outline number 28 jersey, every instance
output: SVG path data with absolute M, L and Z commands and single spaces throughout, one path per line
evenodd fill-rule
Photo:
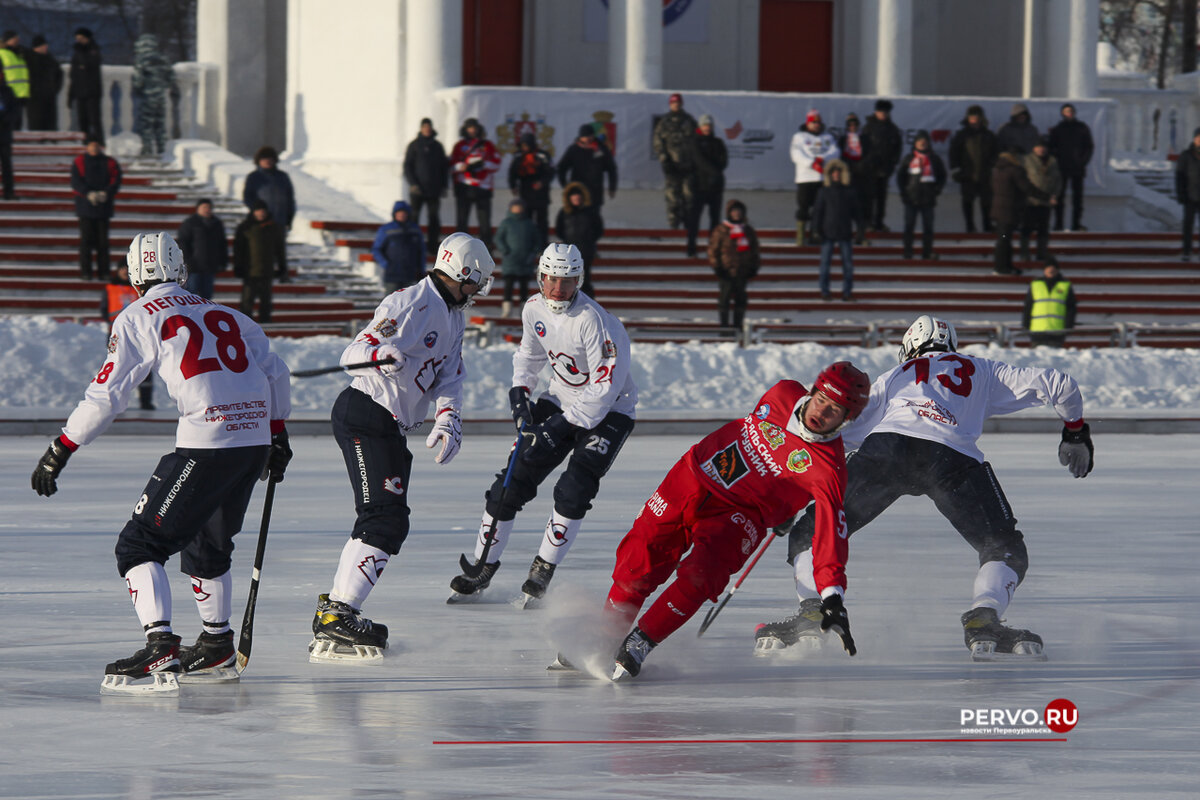
M 188 292 L 174 282 L 151 287 L 142 297 L 128 305 L 113 321 L 107 358 L 63 428 L 63 434 L 73 443 L 84 446 L 99 436 L 127 405 L 134 389 L 155 368 L 181 412 L 175 444 L 179 447 L 206 449 L 263 445 L 270 443 L 271 423 L 286 420 L 290 413 L 290 372 L 282 360 L 270 350 L 268 339 L 259 325 L 244 314 Z

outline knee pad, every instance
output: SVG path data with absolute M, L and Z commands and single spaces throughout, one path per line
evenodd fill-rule
M 409 532 L 409 510 L 406 506 L 389 504 L 373 508 L 363 509 L 358 518 L 352 532 L 352 538 L 358 539 L 393 556 L 398 553 Z
M 592 506 L 591 501 L 599 491 L 599 477 L 585 471 L 569 466 L 557 483 L 554 490 L 554 508 L 560 514 L 571 519 L 582 519 Z
M 979 550 L 979 566 L 991 561 L 1001 561 L 1011 568 L 1018 576 L 1018 582 L 1022 582 L 1028 567 L 1028 555 L 1026 546 L 1023 540 L 1023 534 L 1014 528 L 1012 538 L 1006 542 L 995 542 Z

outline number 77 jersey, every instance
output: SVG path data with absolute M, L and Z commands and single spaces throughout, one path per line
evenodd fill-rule
M 976 444 L 986 419 L 1042 405 L 1051 405 L 1062 420 L 1073 421 L 1083 417 L 1082 398 L 1076 381 L 1061 371 L 1045 368 L 1017 368 L 1005 363 L 955 352 L 931 352 L 909 360 L 878 377 L 872 385 L 868 406 L 857 420 L 842 433 L 847 451 L 854 449 L 871 433 L 892 432 L 941 443 L 981 462 L 985 459 Z

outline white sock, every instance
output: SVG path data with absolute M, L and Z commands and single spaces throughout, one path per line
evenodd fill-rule
M 974 596 L 972 608 L 993 608 L 999 616 L 1003 616 L 1012 598 L 1019 581 L 1017 573 L 1003 561 L 988 561 L 981 566 L 974 582 Z
M 515 520 L 495 521 L 495 541 L 488 553 L 488 564 L 497 561 L 505 548 L 514 525 Z M 486 537 L 490 531 L 494 517 L 485 512 L 482 519 L 477 539 L 474 553 L 476 561 L 482 556 L 486 541 Z
M 817 589 L 813 572 L 813 557 L 811 548 L 797 555 L 794 560 L 794 572 L 797 594 L 801 602 L 807 599 L 820 599 L 821 595 Z
M 360 609 L 391 557 L 384 551 L 369 545 L 358 539 L 350 538 L 342 550 L 332 589 L 329 594 L 330 599 L 348 604 L 355 609 Z
M 582 523 L 582 519 L 570 519 L 554 511 L 547 523 L 544 536 L 539 547 L 538 556 L 548 563 L 557 565 L 562 563 L 577 534 Z
M 230 571 L 228 571 L 219 577 L 206 579 L 191 575 L 192 591 L 205 632 L 217 634 L 230 631 L 232 580 Z
M 156 562 L 146 562 L 130 568 L 126 573 L 125 580 L 139 620 L 147 634 L 160 631 L 171 632 L 170 622 L 172 609 L 170 587 L 164 567 Z

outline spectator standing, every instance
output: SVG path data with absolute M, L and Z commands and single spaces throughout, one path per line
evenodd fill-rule
M 1028 331 L 1033 345 L 1060 347 L 1064 345 L 1067 331 L 1075 327 L 1077 304 L 1072 284 L 1062 276 L 1057 260 L 1051 256 L 1044 260 L 1043 277 L 1032 280 L 1025 299 L 1022 318 L 1022 327 Z
M 195 212 L 184 220 L 177 233 L 176 239 L 182 251 L 187 269 L 186 287 L 189 292 L 211 300 L 214 294 L 214 277 L 228 267 L 228 240 L 223 222 L 215 215 L 212 199 L 202 198 L 196 202 Z
M 173 68 L 159 48 L 158 38 L 150 34 L 143 34 L 135 41 L 132 83 L 132 95 L 140 100 L 133 131 L 140 136 L 142 141 L 142 155 L 160 156 L 165 150 L 168 95 L 177 100 L 180 95 Z
M 528 215 L 541 237 L 541 244 L 548 242 L 548 214 L 550 191 L 555 172 L 549 153 L 538 148 L 536 138 L 531 132 L 521 135 L 519 142 L 519 152 L 515 154 L 509 169 L 508 177 L 509 187 L 521 200 Z M 522 300 L 526 293 L 523 289 Z
M 10 116 L 14 103 L 12 91 L 5 82 L 0 81 L 0 170 L 2 174 L 3 200 L 16 200 L 15 183 L 13 171 L 13 131 Z
M 412 206 L 412 221 L 418 225 L 422 208 L 427 208 L 427 250 L 431 256 L 437 253 L 438 244 L 441 240 L 440 199 L 446 195 L 450 172 L 449 161 L 430 118 L 422 118 L 418 135 L 407 147 L 403 167 Z
M 696 137 L 697 121 L 683 109 L 683 98 L 676 92 L 669 97 L 667 114 L 660 118 L 655 126 L 653 134 L 653 151 L 662 168 L 665 183 L 664 192 L 668 224 L 675 230 L 686 223 L 694 203 L 696 162 L 697 158 Z
M 755 228 L 748 223 L 746 206 L 740 200 L 730 199 L 726 205 L 724 221 L 713 229 L 709 237 L 707 251 L 709 262 L 719 281 L 718 314 L 721 327 L 729 327 L 731 309 L 733 327 L 738 329 L 742 327 L 747 306 L 747 284 L 759 271 L 761 264 L 759 240 Z
M 251 316 L 257 299 L 259 306 L 259 323 L 270 323 L 273 307 L 273 281 L 276 277 L 285 284 L 288 280 L 286 257 L 286 239 L 283 227 L 274 221 L 265 200 L 257 200 L 249 213 L 236 229 L 234 239 L 234 274 L 243 279 L 240 308 L 243 314 Z
M 243 202 L 252 212 L 258 200 L 265 203 L 273 222 L 285 229 L 284 233 L 290 231 L 296 210 L 295 194 L 291 180 L 287 173 L 278 168 L 278 153 L 272 146 L 262 146 L 256 152 L 254 158 L 256 169 L 247 175 L 243 189 Z
M 513 310 L 513 286 L 519 287 L 518 305 L 523 304 L 528 296 L 530 280 L 534 277 L 544 241 L 538 228 L 528 215 L 525 203 L 521 198 L 514 198 L 510 203 L 508 213 L 497 229 L 496 245 L 502 259 L 501 272 L 504 279 L 504 291 L 500 313 L 507 318 Z
M 1076 118 L 1076 110 L 1073 104 L 1067 103 L 1060 108 L 1061 120 L 1050 130 L 1049 137 L 1050 152 L 1058 162 L 1064 181 L 1058 193 L 1058 201 L 1055 207 L 1055 230 L 1061 231 L 1064 227 L 1064 206 L 1066 191 L 1069 185 L 1072 195 L 1071 224 L 1070 229 L 1074 231 L 1087 230 L 1081 223 L 1083 207 L 1083 184 L 1088 165 L 1094 153 L 1094 143 L 1089 126 Z
M 823 301 L 832 300 L 830 289 L 830 272 L 833 248 L 837 245 L 841 253 L 843 280 L 842 301 L 853 301 L 853 278 L 852 237 L 856 229 L 861 243 L 863 235 L 863 224 L 858 194 L 853 186 L 849 168 L 841 159 L 833 159 L 825 163 L 823 187 L 818 194 L 813 207 L 813 229 L 821 242 L 819 285 Z
M 997 237 L 994 252 L 994 273 L 1012 275 L 1021 273 L 1012 264 L 1012 234 L 1022 220 L 1027 198 L 1032 197 L 1055 203 L 1057 198 L 1040 189 L 1031 182 L 1022 163 L 1021 156 L 1015 153 L 1004 152 L 993 169 L 992 182 L 994 194 L 992 209 L 992 217 Z
M 100 309 L 101 317 L 107 325 L 111 337 L 114 320 L 129 304 L 139 299 L 140 295 L 130 282 L 127 264 L 119 262 L 100 297 Z M 138 386 L 139 406 L 141 410 L 156 410 L 153 401 L 153 372 L 149 372 Z
M 728 164 L 727 148 L 721 138 L 714 134 L 714 121 L 711 115 L 705 114 L 700 116 L 700 122 L 696 134 L 696 170 L 695 195 L 687 231 L 688 238 L 687 253 L 690 258 L 697 255 L 696 244 L 701 217 L 707 208 L 709 216 L 708 231 L 715 229 L 721 220 L 723 194 L 725 183 L 724 172 Z
M 381 270 L 383 286 L 387 294 L 415 284 L 423 279 L 426 273 L 426 249 L 425 242 L 410 205 L 401 199 L 393 204 L 392 220 L 379 228 L 373 243 L 372 252 L 374 260 Z
M 844 132 L 837 142 L 841 154 L 841 158 L 849 171 L 850 182 L 859 200 L 860 214 L 866 219 L 870 214 L 870 199 L 867 193 L 868 175 L 865 169 L 863 138 L 860 132 L 860 120 L 855 113 L 849 112 L 844 123 Z
M 64 76 L 60 63 L 50 52 L 45 37 L 39 34 L 33 37 L 31 50 L 27 53 L 30 81 L 30 97 L 27 109 L 27 122 L 29 130 L 40 131 L 53 131 L 58 129 L 57 104 L 57 97 L 64 83 Z
M 23 130 L 24 110 L 30 98 L 30 75 L 27 59 L 27 50 L 20 45 L 20 37 L 16 31 L 9 30 L 0 35 L 0 64 L 3 70 L 3 77 L 13 94 L 13 106 L 10 123 L 14 131 Z
M 903 241 L 904 259 L 913 259 L 916 218 L 920 215 L 922 228 L 922 259 L 936 259 L 937 255 L 933 252 L 934 230 L 934 213 L 936 202 L 946 183 L 946 170 L 941 158 L 932 150 L 930 137 L 927 131 L 919 130 L 914 139 L 912 152 L 902 158 L 896 175 L 898 187 L 905 209 Z
M 1048 137 L 1041 137 L 1031 153 L 1024 158 L 1023 165 L 1032 184 L 1051 196 L 1056 208 L 1063 184 L 1063 180 L 1057 160 L 1050 153 Z M 1036 234 L 1036 259 L 1045 262 L 1049 257 L 1049 233 L 1052 202 L 1032 197 L 1026 207 L 1021 227 L 1020 258 L 1026 261 L 1030 258 L 1029 241 L 1031 232 Z
M 795 165 L 795 179 L 797 192 L 796 231 L 796 246 L 803 246 L 807 242 L 814 245 L 810 223 L 812 206 L 822 185 L 824 162 L 839 157 L 839 150 L 833 137 L 826 130 L 820 115 L 816 109 L 810 109 L 807 114 L 803 126 L 792 138 L 790 146 L 790 156 Z
M 86 135 L 94 135 L 103 146 L 104 142 L 103 120 L 101 115 L 102 81 L 102 54 L 89 28 L 81 27 L 76 29 L 74 36 L 75 41 L 69 69 L 70 77 L 68 92 L 68 102 L 75 110 L 78 129 Z
M 984 232 L 991 231 L 991 214 L 992 196 L 991 173 L 1000 152 L 996 136 L 989 128 L 987 119 L 980 105 L 971 105 L 968 109 L 959 129 L 952 138 L 949 151 L 950 168 L 953 179 L 960 184 L 961 204 L 967 233 L 976 232 L 973 214 L 974 202 L 978 198 L 980 206 L 981 227 Z
M 591 202 L 590 191 L 580 182 L 571 182 L 562 190 L 563 206 L 558 213 L 555 226 L 556 237 L 563 243 L 575 245 L 580 252 L 584 267 L 583 281 L 579 288 L 594 299 L 595 295 L 591 280 L 591 270 L 597 251 L 597 244 L 604 232 L 604 224 L 598 209 Z
M 564 187 L 571 182 L 579 182 L 586 186 L 598 210 L 604 205 L 604 181 L 606 175 L 608 180 L 608 199 L 614 198 L 616 192 L 618 176 L 615 160 L 607 142 L 598 137 L 593 123 L 586 123 L 580 126 L 577 138 L 565 151 L 556 168 L 559 182 Z
M 1031 121 L 1031 115 L 1024 103 L 1015 103 L 1011 109 L 1011 114 L 1008 122 L 1001 126 L 997 133 L 998 144 L 1001 152 L 1013 152 L 1021 157 L 1030 153 L 1040 137 L 1037 127 Z
M 862 184 L 863 194 L 868 198 L 864 214 L 869 230 L 889 231 L 884 221 L 889 183 L 896 169 L 903 151 L 903 135 L 890 116 L 894 104 L 882 98 L 876 101 L 873 113 L 862 129 L 863 170 L 867 178 Z
M 104 153 L 104 145 L 96 135 L 88 135 L 85 141 L 85 152 L 73 160 L 71 170 L 71 185 L 74 195 L 75 209 L 79 224 L 80 238 L 79 261 L 81 276 L 84 280 L 92 280 L 92 253 L 96 256 L 96 272 L 101 280 L 108 280 L 111 263 L 109 247 L 109 224 L 114 212 L 114 199 L 121 185 L 122 173 L 119 163 Z
M 1175 176 L 1175 187 L 1176 199 L 1183 207 L 1182 238 L 1182 260 L 1189 261 L 1193 247 L 1193 228 L 1197 214 L 1200 213 L 1200 126 L 1194 130 L 1191 145 L 1181 153 L 1176 163 Z
M 460 139 L 453 148 L 450 157 L 450 164 L 455 181 L 456 217 L 456 231 L 467 232 L 470 209 L 474 206 L 479 229 L 479 238 L 490 250 L 492 245 L 491 208 L 495 172 L 499 170 L 501 159 L 493 143 L 486 138 L 486 131 L 475 117 L 465 120 L 460 131 Z

